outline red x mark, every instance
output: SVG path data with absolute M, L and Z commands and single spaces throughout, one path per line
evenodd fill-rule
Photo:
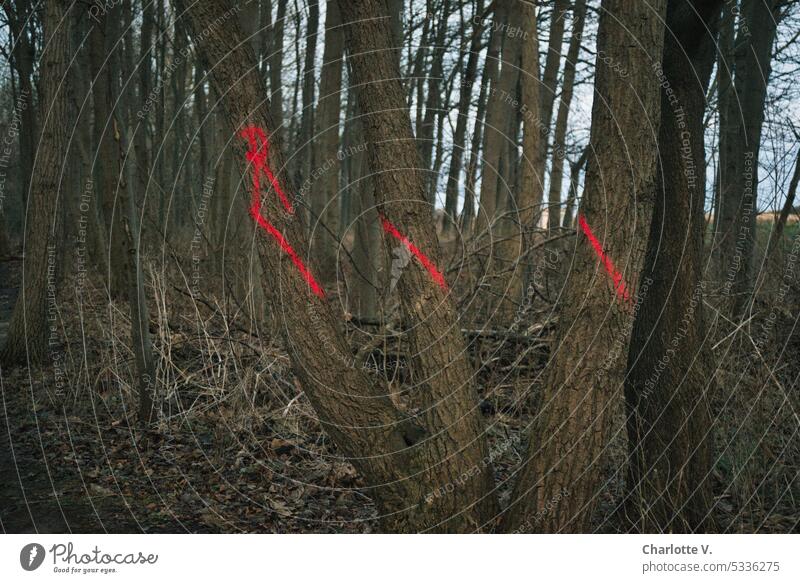
M 615 267 L 612 261 L 607 255 L 582 214 L 579 214 L 579 224 L 582 230 L 587 237 L 592 247 L 606 270 L 611 277 L 614 284 L 614 287 L 618 296 L 625 301 L 630 301 L 631 299 L 627 286 L 621 273 Z
M 288 213 L 293 214 L 294 210 L 291 202 L 281 188 L 277 180 L 269 168 L 267 160 L 269 144 L 265 133 L 261 128 L 254 126 L 248 126 L 239 134 L 249 141 L 249 150 L 246 155 L 248 161 L 253 164 L 252 180 L 253 184 L 250 214 L 260 227 L 272 236 L 278 243 L 281 248 L 289 257 L 310 287 L 314 294 L 321 298 L 325 295 L 323 290 L 298 255 L 279 230 L 261 215 L 261 200 L 260 179 L 263 172 Z

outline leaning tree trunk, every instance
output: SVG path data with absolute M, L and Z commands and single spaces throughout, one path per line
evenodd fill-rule
M 662 92 L 662 112 L 659 139 L 660 172 L 654 198 L 656 202 L 642 277 L 652 281 L 641 300 L 633 328 L 625 388 L 628 411 L 628 431 L 630 458 L 629 505 L 638 532 L 706 532 L 713 528 L 711 512 L 713 508 L 710 411 L 708 395 L 712 392 L 714 369 L 706 331 L 703 302 L 705 169 L 704 132 L 705 93 L 714 61 L 719 8 L 723 1 L 669 0 L 662 75 L 668 87 Z
M 67 77 L 70 40 L 70 20 L 67 16 L 67 1 L 53 0 L 45 4 L 44 28 L 45 46 L 41 56 L 40 73 L 39 118 L 41 126 L 41 135 L 32 168 L 31 186 L 25 214 L 23 250 L 22 285 L 14 308 L 0 359 L 5 366 L 25 362 L 29 365 L 41 362 L 46 354 L 48 324 L 47 319 L 48 302 L 56 302 L 55 273 L 58 264 L 57 247 L 54 243 L 52 226 L 56 220 L 56 209 L 62 181 L 65 177 L 64 159 L 70 126 L 68 115 L 68 86 L 64 81 Z
M 353 366 L 350 349 L 338 327 L 324 290 L 311 286 L 307 276 L 316 272 L 313 262 L 303 273 L 299 255 L 287 260 L 286 244 L 297 250 L 308 249 L 303 213 L 287 213 L 272 185 L 262 197 L 259 222 L 270 227 L 273 235 L 260 232 L 256 244 L 265 275 L 264 291 L 275 312 L 283 314 L 282 332 L 295 372 L 325 431 L 368 481 L 385 529 L 401 531 L 470 531 L 479 529 L 495 515 L 496 505 L 491 494 L 491 468 L 456 490 L 448 491 L 466 464 L 480 464 L 487 453 L 474 398 L 465 406 L 459 387 L 472 388 L 464 374 L 463 347 L 448 337 L 440 339 L 440 345 L 422 352 L 422 359 L 434 354 L 437 360 L 417 369 L 421 379 L 431 379 L 419 388 L 429 392 L 437 406 L 428 415 L 414 418 L 394 407 L 383 384 L 369 378 L 366 372 Z M 225 10 L 222 0 L 209 0 L 199 3 L 177 0 L 179 11 L 188 15 L 197 49 L 217 93 L 221 95 L 228 123 L 237 134 L 247 129 L 262 128 L 270 143 L 264 164 L 277 171 L 277 185 L 290 196 L 296 192 L 285 169 L 285 160 L 270 112 L 263 80 L 259 77 L 252 49 L 241 44 L 241 34 L 235 21 L 221 26 L 213 24 Z M 381 153 L 389 153 L 403 170 L 388 170 L 389 181 L 414 186 L 415 200 L 422 201 L 422 181 L 416 172 L 407 173 L 409 152 L 417 157 L 392 52 L 365 53 L 359 48 L 372 42 L 384 48 L 389 41 L 388 20 L 369 17 L 352 35 L 350 48 L 358 61 L 354 70 L 384 77 L 387 66 L 393 71 L 385 87 L 397 107 L 380 107 L 382 124 L 370 124 L 368 133 L 387 131 L 390 136 L 405 135 L 404 150 L 370 137 Z M 430 214 L 419 212 L 417 203 L 402 202 L 386 209 L 387 215 L 421 247 L 430 242 L 430 232 L 419 227 Z M 385 83 L 368 83 L 361 72 L 355 84 L 366 90 L 358 97 L 364 114 L 375 115 L 375 95 Z M 243 174 L 256 171 L 253 164 L 245 164 L 246 157 L 257 161 L 259 152 L 248 151 L 248 141 L 237 136 L 235 143 Z M 425 319 L 425 329 L 440 323 L 450 304 Z M 424 270 L 408 268 L 403 277 L 418 282 L 427 275 Z M 381 185 L 386 196 L 409 197 L 384 181 Z M 441 290 L 429 290 L 430 306 L 443 299 Z M 405 295 L 411 298 L 414 287 L 407 282 Z M 369 15 L 381 16 L 369 2 Z M 450 349 L 449 358 L 441 358 L 442 348 Z M 347 6 L 349 21 L 357 8 Z M 449 393 L 440 393 L 445 384 Z
M 497 505 L 492 493 L 493 479 L 490 465 L 482 463 L 488 453 L 473 380 L 473 372 L 466 356 L 465 346 L 446 284 L 435 267 L 438 260 L 438 243 L 430 215 L 418 149 L 414 147 L 413 136 L 396 61 L 386 48 L 392 45 L 385 1 L 365 0 L 357 2 L 339 2 L 351 66 L 352 85 L 356 91 L 368 143 L 377 206 L 385 219 L 385 230 L 392 246 L 398 246 L 398 234 L 426 255 L 431 264 L 426 271 L 423 260 L 410 264 L 403 272 L 399 282 L 402 311 L 409 328 L 409 340 L 419 405 L 428 426 L 441 428 L 441 440 L 424 444 L 431 464 L 430 472 L 456 479 L 465 468 L 480 468 L 480 472 L 452 492 L 428 498 L 429 510 L 443 514 L 442 530 L 481 530 L 496 515 Z
M 625 79 L 599 59 L 596 64 L 595 98 L 592 113 L 591 144 L 596 156 L 590 160 L 580 216 L 580 232 L 559 315 L 558 349 L 551 360 L 541 400 L 543 406 L 535 421 L 526 453 L 506 516 L 506 528 L 550 532 L 580 532 L 588 530 L 602 480 L 600 461 L 611 435 L 611 423 L 625 372 L 624 352 L 628 347 L 632 294 L 636 291 L 652 213 L 652 192 L 656 171 L 656 131 L 660 118 L 659 80 L 652 72 L 653 60 L 661 61 L 666 0 L 605 0 L 602 5 L 598 35 L 598 49 L 630 73 Z

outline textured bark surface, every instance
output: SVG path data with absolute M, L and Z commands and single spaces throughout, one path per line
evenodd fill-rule
M 638 532 L 708 532 L 714 530 L 710 513 L 714 504 L 711 473 L 712 423 L 708 398 L 713 392 L 713 358 L 706 329 L 703 300 L 704 175 L 704 134 L 705 94 L 714 61 L 719 8 L 723 2 L 669 0 L 663 71 L 672 93 L 662 92 L 662 119 L 659 137 L 660 170 L 653 219 L 643 275 L 653 281 L 641 302 L 633 328 L 625 390 L 628 409 L 628 430 L 630 457 L 628 513 Z
M 429 430 L 393 406 L 383 386 L 352 365 L 350 353 L 327 301 L 310 292 L 308 285 L 273 239 L 259 234 L 256 247 L 265 271 L 264 290 L 274 312 L 282 315 L 283 338 L 295 371 L 322 425 L 344 455 L 365 477 L 381 512 L 384 529 L 398 531 L 444 530 L 467 531 L 479 529 L 496 508 L 485 484 L 491 481 L 491 470 L 442 498 L 431 495 L 460 475 L 454 473 L 466 463 L 480 463 L 486 451 L 477 410 L 459 398 L 464 391 L 474 390 L 462 351 L 442 356 L 442 349 L 433 347 L 421 352 L 420 374 L 436 370 L 439 374 L 420 388 L 429 391 L 434 407 L 424 416 Z M 180 0 L 178 14 L 189 19 L 198 50 L 217 93 L 224 94 L 223 104 L 230 127 L 236 132 L 251 124 L 263 128 L 270 138 L 268 161 L 285 193 L 293 194 L 296 187 L 286 174 L 280 139 L 275 134 L 265 87 L 254 65 L 252 50 L 240 44 L 241 33 L 229 23 L 223 28 L 214 23 L 226 10 L 221 0 L 192 4 Z M 372 18 L 361 28 L 366 36 L 350 46 L 361 63 L 353 68 L 359 70 L 368 62 L 370 75 L 396 66 L 387 47 L 389 36 L 387 19 Z M 287 215 L 274 192 L 264 194 L 261 213 L 300 253 L 308 247 L 302 214 Z M 410 139 L 410 126 L 397 74 L 391 77 L 391 96 L 401 104 L 396 108 L 379 108 L 393 119 L 368 116 L 369 132 L 383 132 L 383 125 L 392 137 L 400 127 Z M 378 142 L 377 149 L 390 154 L 402 170 L 386 170 L 382 190 L 389 196 L 405 196 L 395 187 L 411 176 L 421 207 L 422 184 L 416 172 L 406 172 L 409 151 Z M 393 208 L 405 211 L 389 215 L 421 246 L 431 241 L 432 233 L 416 225 L 428 225 L 416 204 L 405 203 Z M 422 269 L 406 270 L 428 297 L 408 293 L 420 312 L 446 300 L 439 289 L 424 288 Z M 244 161 L 248 150 L 246 140 L 235 140 L 242 173 L 251 171 Z M 356 46 L 367 39 L 385 49 L 367 54 Z M 368 91 L 359 99 L 365 113 L 376 105 Z M 452 349 L 460 344 L 436 337 L 438 342 Z M 404 142 L 418 161 L 413 141 Z M 459 340 L 457 328 L 444 328 Z M 362 81 L 356 87 L 381 87 Z M 422 328 L 429 330 L 430 316 Z M 441 362 L 453 362 L 442 370 Z M 373 3 L 359 4 L 374 9 Z M 447 313 L 447 308 L 435 312 Z
M 44 28 L 46 47 L 41 56 L 39 107 L 39 118 L 41 133 L 32 168 L 31 186 L 24 217 L 24 228 L 22 282 L 0 358 L 4 365 L 26 363 L 30 366 L 43 360 L 46 353 L 47 335 L 49 328 L 47 317 L 48 300 L 55 301 L 58 259 L 53 239 L 53 226 L 56 220 L 56 208 L 62 182 L 65 178 L 65 153 L 69 128 L 67 71 L 70 40 L 70 25 L 65 0 L 53 0 L 45 5 Z
M 541 410 L 533 424 L 528 453 L 519 472 L 505 526 L 511 530 L 554 532 L 582 532 L 588 530 L 602 481 L 601 458 L 610 436 L 612 415 L 619 400 L 625 367 L 625 351 L 629 339 L 631 307 L 600 262 L 590 241 L 581 231 L 577 239 L 572 269 L 568 276 L 563 302 L 559 307 L 559 331 L 547 369 Z M 636 291 L 652 213 L 656 163 L 656 139 L 660 107 L 659 80 L 653 72 L 652 63 L 661 63 L 666 0 L 605 0 L 602 5 L 598 35 L 598 48 L 630 73 L 625 79 L 598 59 L 590 137 L 594 155 L 590 159 L 581 212 L 603 249 L 622 275 L 629 295 Z
M 428 461 L 426 472 L 458 484 L 452 492 L 427 497 L 428 510 L 442 517 L 441 530 L 478 530 L 486 527 L 497 511 L 491 465 L 482 463 L 488 454 L 472 371 L 451 299 L 418 262 L 414 260 L 402 273 L 399 282 L 402 311 L 408 325 L 417 397 L 427 427 L 437 434 L 422 444 Z M 345 37 L 351 65 L 352 84 L 357 94 L 367 140 L 377 202 L 380 212 L 437 265 L 438 261 L 438 243 L 431 219 L 419 154 L 415 147 L 408 113 L 391 44 L 386 3 L 378 0 L 339 3 L 345 28 Z M 459 478 L 466 468 L 467 472 L 477 468 L 477 474 L 464 481 Z

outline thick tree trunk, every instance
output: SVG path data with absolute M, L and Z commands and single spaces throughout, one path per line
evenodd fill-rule
M 582 532 L 588 530 L 602 480 L 601 458 L 610 438 L 615 405 L 619 398 L 625 370 L 625 351 L 628 347 L 632 295 L 636 292 L 651 219 L 656 168 L 656 133 L 660 118 L 659 80 L 652 71 L 654 57 L 659 64 L 663 47 L 665 0 L 605 0 L 602 5 L 598 35 L 598 52 L 602 51 L 631 74 L 625 79 L 599 59 L 596 65 L 595 97 L 592 114 L 591 143 L 596 156 L 590 160 L 581 211 L 582 226 L 559 312 L 558 348 L 548 365 L 549 370 L 541 399 L 542 408 L 535 421 L 527 453 L 514 488 L 505 526 L 512 530 L 555 532 Z
M 352 367 L 349 348 L 338 328 L 328 302 L 312 290 L 301 272 L 290 263 L 276 239 L 261 232 L 257 239 L 258 252 L 266 274 L 264 290 L 275 311 L 284 314 L 283 331 L 293 367 L 321 423 L 343 455 L 350 459 L 371 485 L 385 529 L 403 531 L 435 530 L 466 531 L 481 529 L 497 510 L 490 493 L 491 471 L 440 497 L 434 495 L 459 478 L 465 463 L 480 463 L 486 449 L 474 403 L 464 408 L 460 395 L 449 396 L 454 387 L 470 386 L 452 372 L 464 370 L 462 358 L 438 359 L 436 365 L 418 369 L 423 378 L 438 370 L 448 384 L 448 399 L 437 392 L 431 396 L 442 403 L 436 424 L 426 415 L 427 429 L 392 405 L 384 387 L 371 381 L 363 370 Z M 247 126 L 261 127 L 270 140 L 267 163 L 275 171 L 282 190 L 292 196 L 295 188 L 287 174 L 279 136 L 275 135 L 265 88 L 254 65 L 255 59 L 250 48 L 242 45 L 237 25 L 228 23 L 223 29 L 212 24 L 225 10 L 220 0 L 193 3 L 178 0 L 178 6 L 188 14 L 199 52 L 216 91 L 222 95 L 229 126 L 237 133 Z M 424 194 L 418 173 L 407 171 L 408 146 L 418 163 L 394 61 L 390 52 L 362 52 L 372 42 L 384 48 L 389 41 L 388 21 L 377 17 L 371 2 L 366 24 L 358 27 L 350 48 L 358 61 L 353 70 L 384 76 L 387 66 L 393 70 L 390 84 L 392 101 L 400 106 L 384 108 L 366 130 L 379 151 L 406 155 L 396 161 L 404 170 L 385 173 L 402 185 L 412 177 L 416 200 Z M 297 251 L 308 248 L 302 213 L 287 214 L 271 188 L 263 197 L 261 216 Z M 392 205 L 391 219 L 421 246 L 430 241 L 430 233 L 414 227 L 429 218 L 427 212 L 410 221 L 407 213 L 395 213 L 411 204 Z M 367 90 L 359 97 L 364 113 L 375 116 L 374 94 L 384 83 L 364 77 L 363 72 L 356 75 L 356 86 Z M 381 143 L 374 134 L 384 132 L 396 136 L 399 122 L 407 139 L 399 142 L 405 149 L 397 150 L 396 143 Z M 247 140 L 235 140 L 243 173 L 252 169 L 244 162 L 248 153 Z M 410 269 L 405 273 L 417 282 L 428 275 L 423 269 Z M 386 196 L 408 197 L 383 181 Z M 432 301 L 441 294 L 438 289 L 431 292 Z M 460 421 L 452 424 L 447 412 Z M 439 355 L 440 350 L 429 350 L 427 354 Z M 441 370 L 443 361 L 454 363 Z M 445 381 L 432 383 L 438 390 Z M 433 324 L 440 322 L 434 313 Z
M 659 139 L 660 169 L 653 220 L 642 277 L 653 281 L 642 298 L 632 331 L 625 390 L 628 409 L 628 432 L 630 456 L 629 495 L 630 515 L 639 532 L 707 532 L 713 529 L 712 453 L 712 422 L 707 396 L 712 393 L 714 369 L 706 332 L 703 301 L 703 249 L 705 188 L 704 127 L 705 94 L 714 61 L 719 9 L 723 1 L 669 0 L 663 68 L 666 87 L 662 93 L 662 117 Z
M 559 103 L 554 135 L 552 152 L 552 160 L 548 198 L 548 228 L 551 234 L 555 232 L 561 223 L 560 213 L 566 141 L 569 114 L 573 93 L 577 61 L 580 51 L 580 47 L 586 13 L 586 0 L 576 0 L 573 10 L 573 19 L 572 34 L 564 68 L 561 96 Z
M 58 247 L 53 239 L 53 229 L 64 170 L 66 145 L 70 128 L 68 97 L 68 88 L 64 80 L 67 76 L 70 41 L 70 19 L 67 15 L 67 2 L 63 0 L 51 0 L 45 4 L 44 21 L 45 47 L 41 56 L 40 73 L 39 118 L 41 125 L 41 134 L 31 176 L 31 187 L 25 211 L 25 237 L 23 243 L 24 261 L 22 269 L 22 285 L 14 308 L 0 359 L 5 366 L 22 363 L 30 366 L 43 361 L 46 354 L 48 329 L 48 308 L 57 301 L 56 272 L 58 264 Z
M 409 340 L 420 405 L 428 427 L 442 428 L 441 439 L 424 444 L 430 463 L 429 472 L 455 479 L 467 468 L 479 468 L 478 474 L 450 493 L 429 497 L 429 508 L 446 516 L 441 528 L 445 530 L 484 529 L 497 512 L 491 468 L 482 464 L 488 453 L 477 402 L 472 370 L 466 358 L 465 344 L 456 321 L 455 311 L 447 292 L 423 266 L 421 261 L 416 261 L 404 270 L 399 281 L 402 311 L 409 324 Z M 425 196 L 425 180 L 418 170 L 420 163 L 418 150 L 414 147 L 410 119 L 406 109 L 396 62 L 387 48 L 391 42 L 386 3 L 380 0 L 365 0 L 357 2 L 339 2 L 351 64 L 352 84 L 357 93 L 368 143 L 377 204 L 381 213 L 396 229 L 426 255 L 434 266 L 438 263 L 438 243 Z M 391 246 L 397 246 L 397 242 L 390 239 Z

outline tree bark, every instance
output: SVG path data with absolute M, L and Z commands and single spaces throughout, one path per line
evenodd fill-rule
M 627 79 L 597 60 L 590 141 L 596 156 L 590 159 L 581 211 L 582 224 L 588 227 L 580 233 L 559 313 L 558 348 L 550 362 L 541 400 L 542 408 L 533 424 L 527 453 L 506 514 L 505 527 L 510 530 L 553 532 L 587 532 L 602 480 L 600 459 L 609 441 L 614 404 L 618 401 L 625 370 L 624 354 L 630 335 L 630 301 L 636 290 L 652 214 L 656 164 L 656 134 L 660 119 L 659 81 L 652 71 L 653 59 L 658 64 L 662 56 L 666 0 L 603 0 L 598 33 L 598 49 L 630 73 Z
M 285 260 L 286 255 L 272 237 L 258 236 L 258 253 L 269 280 L 264 281 L 264 292 L 276 313 L 282 313 L 285 325 L 281 327 L 294 369 L 321 423 L 341 451 L 365 477 L 378 504 L 384 529 L 400 531 L 464 531 L 480 529 L 496 507 L 486 510 L 489 489 L 483 483 L 478 496 L 470 484 L 440 498 L 431 495 L 459 476 L 453 473 L 472 457 L 482 434 L 478 427 L 472 427 L 467 440 L 452 441 L 453 431 L 476 419 L 477 409 L 457 410 L 458 425 L 436 424 L 423 429 L 421 422 L 396 409 L 386 395 L 385 387 L 371 381 L 364 371 L 353 367 L 348 357 L 349 349 L 336 324 L 329 303 L 311 290 L 301 273 Z M 296 192 L 287 173 L 279 135 L 275 135 L 265 87 L 254 66 L 255 58 L 250 48 L 242 45 L 237 23 L 228 23 L 223 29 L 212 24 L 225 10 L 220 0 L 208 0 L 198 4 L 177 0 L 180 10 L 188 15 L 198 51 L 223 102 L 229 126 L 236 132 L 251 124 L 262 128 L 270 139 L 268 166 L 275 170 L 282 190 L 290 194 Z M 390 52 L 364 53 L 360 48 L 367 40 L 385 48 L 389 40 L 388 21 L 370 18 L 349 47 L 360 63 L 353 71 L 366 67 L 372 76 L 394 62 Z M 297 250 L 308 248 L 303 214 L 287 214 L 274 192 L 263 196 L 261 215 Z M 383 131 L 383 122 L 392 121 L 385 130 L 394 135 L 397 115 L 405 119 L 405 139 L 400 142 L 416 156 L 399 81 L 396 74 L 391 77 L 392 98 L 400 107 L 381 110 L 392 119 L 370 121 L 367 133 Z M 356 87 L 370 88 L 359 102 L 368 116 L 373 110 L 372 92 L 382 83 L 364 83 L 364 77 L 356 80 Z M 236 139 L 241 171 L 246 174 L 250 168 L 244 161 L 248 151 L 246 140 Z M 461 359 L 453 359 L 454 364 L 444 369 L 442 376 L 455 381 L 450 371 L 461 367 Z M 422 197 L 422 182 L 414 172 L 415 197 Z M 421 230 L 412 229 L 408 237 L 424 245 Z M 445 399 L 445 407 L 451 411 L 458 408 L 458 398 Z M 387 171 L 396 180 L 408 172 Z M 400 228 L 408 228 L 412 221 L 396 220 Z M 406 270 L 420 280 L 424 270 Z M 452 456 L 464 444 L 457 465 Z M 391 143 L 375 146 L 395 150 Z M 448 390 L 461 385 L 454 381 Z M 308 268 L 316 272 L 313 261 Z M 346 10 L 358 10 L 350 4 Z
M 16 10 L 9 1 L 3 4 L 12 37 L 12 62 L 18 74 L 20 84 L 18 98 L 15 109 L 20 112 L 22 120 L 22 129 L 19 133 L 20 155 L 20 181 L 23 206 L 27 206 L 27 196 L 31 187 L 32 167 L 36 154 L 36 146 L 37 128 L 33 104 L 34 95 L 33 78 L 35 54 L 33 41 L 28 31 L 28 27 L 33 27 L 33 20 L 32 9 L 30 0 L 21 0 L 14 3 Z
M 48 303 L 53 304 L 57 301 L 56 274 L 58 259 L 52 226 L 56 220 L 56 212 L 66 160 L 64 156 L 70 128 L 68 97 L 67 77 L 70 40 L 70 20 L 67 16 L 67 1 L 53 0 L 45 3 L 44 28 L 45 43 L 40 62 L 39 118 L 41 125 L 41 134 L 32 168 L 30 195 L 26 204 L 23 250 L 22 285 L 14 308 L 0 359 L 5 366 L 24 363 L 30 366 L 43 362 L 46 353 L 48 330 Z
M 465 200 L 461 228 L 464 233 L 471 234 L 472 227 L 475 217 L 475 206 L 477 175 L 481 150 L 484 138 L 483 132 L 490 87 L 494 87 L 497 80 L 499 56 L 502 37 L 495 31 L 493 25 L 490 35 L 482 76 L 475 121 L 470 150 L 470 156 L 467 168 L 467 174 L 465 188 Z
M 660 171 L 656 191 L 654 213 L 642 277 L 653 281 L 640 303 L 633 327 L 625 389 L 628 412 L 630 514 L 640 532 L 708 532 L 713 529 L 712 453 L 712 424 L 708 395 L 713 393 L 714 366 L 706 331 L 703 300 L 703 248 L 705 187 L 704 127 L 705 95 L 714 61 L 719 9 L 723 1 L 669 0 L 663 69 L 667 86 L 662 93 L 661 126 L 659 136 Z
M 309 0 L 308 4 L 309 14 L 307 21 L 306 40 L 306 47 L 303 70 L 301 123 L 298 155 L 300 170 L 299 177 L 301 181 L 310 177 L 312 169 L 312 141 L 316 139 L 314 135 L 315 70 L 315 61 L 319 20 L 319 0 Z
M 431 473 L 456 479 L 465 467 L 483 470 L 449 494 L 429 497 L 426 502 L 431 510 L 447 516 L 440 527 L 445 530 L 484 530 L 497 513 L 497 504 L 494 496 L 492 470 L 482 464 L 488 453 L 470 366 L 466 358 L 465 343 L 457 323 L 454 307 L 447 293 L 417 261 L 404 270 L 399 281 L 402 312 L 406 321 L 418 323 L 410 327 L 409 339 L 420 407 L 427 426 L 441 431 L 440 439 L 425 444 Z M 352 84 L 356 91 L 367 138 L 378 209 L 390 223 L 429 258 L 433 265 L 438 264 L 438 243 L 427 203 L 424 177 L 420 173 L 419 151 L 413 146 L 413 136 L 396 62 L 386 48 L 392 45 L 385 3 L 381 0 L 361 0 L 357 2 L 339 2 L 351 66 Z

